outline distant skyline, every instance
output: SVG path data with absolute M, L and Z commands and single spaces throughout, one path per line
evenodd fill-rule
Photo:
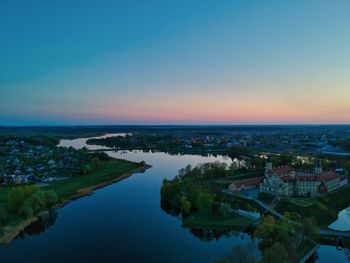
M 350 1 L 344 0 L 329 1 L 323 0 L 249 1 L 215 0 L 137 1 L 4 1 L 0 1 L 0 125 L 76 125 L 119 124 L 350 124 Z

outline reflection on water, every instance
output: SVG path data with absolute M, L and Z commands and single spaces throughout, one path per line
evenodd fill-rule
M 338 218 L 335 222 L 330 225 L 329 224 L 329 228 L 336 230 L 343 231 L 350 231 L 350 207 L 347 208 L 343 210 L 338 213 Z
M 350 253 L 348 249 L 337 250 L 334 246 L 323 245 L 317 250 L 318 258 L 315 262 L 320 263 L 327 263 L 331 262 L 342 263 L 350 262 Z
M 57 216 L 57 212 L 54 210 L 53 210 L 48 213 L 43 215 L 44 216 L 39 217 L 39 219 L 24 230 L 21 232 L 17 238 L 23 239 L 24 238 L 28 236 L 37 235 L 41 234 L 42 233 L 51 226 L 55 223 Z

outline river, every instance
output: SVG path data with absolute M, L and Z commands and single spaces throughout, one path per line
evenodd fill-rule
M 143 160 L 153 166 L 143 173 L 135 174 L 125 180 L 98 190 L 95 194 L 74 201 L 53 213 L 50 217 L 35 224 L 30 227 L 8 246 L 0 246 L 0 262 L 11 263 L 23 262 L 27 263 L 34 262 L 66 263 L 71 262 L 172 262 L 211 263 L 229 253 L 233 246 L 251 243 L 251 239 L 248 235 L 241 233 L 232 233 L 223 235 L 218 239 L 208 239 L 200 232 L 193 232 L 181 226 L 181 219 L 165 212 L 160 206 L 160 189 L 164 178 L 172 179 L 180 169 L 189 164 L 194 165 L 201 163 L 218 161 L 230 164 L 232 160 L 223 156 L 171 155 L 166 153 L 134 151 L 114 152 L 106 152 L 113 157 L 139 162 Z M 345 251 L 337 251 L 333 246 L 320 246 L 318 262 L 329 262 L 329 258 L 334 262 L 347 262 Z M 60 146 L 79 148 L 86 147 L 90 149 L 99 149 L 103 147 L 86 144 L 87 137 L 73 140 L 61 140 Z M 104 136 L 121 135 L 126 134 L 109 134 Z
M 212 262 L 227 254 L 234 245 L 250 242 L 250 237 L 245 234 L 231 234 L 227 236 L 223 236 L 218 240 L 205 241 L 193 235 L 190 230 L 181 227 L 181 220 L 165 212 L 160 205 L 160 189 L 164 178 L 173 178 L 179 170 L 189 164 L 194 165 L 201 163 L 217 161 L 231 163 L 230 159 L 221 156 L 217 157 L 212 156 L 206 157 L 195 155 L 172 155 L 164 153 L 156 153 L 136 151 L 126 152 L 108 152 L 111 156 L 138 162 L 144 160 L 153 167 L 142 173 L 136 174 L 122 181 L 98 190 L 94 195 L 82 198 L 70 203 L 63 208 L 57 210 L 48 221 L 38 223 L 31 227 L 20 237 L 15 240 L 9 245 L 0 247 L 0 262 L 61 262 L 172 262 L 176 263 L 185 262 L 196 262 L 201 263 Z M 62 140 L 60 146 L 86 147 L 94 150 L 98 147 L 86 145 L 86 139 L 78 139 L 74 140 Z

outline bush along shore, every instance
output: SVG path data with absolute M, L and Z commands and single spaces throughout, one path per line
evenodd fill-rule
M 38 220 L 42 216 L 48 214 L 50 210 L 62 207 L 71 201 L 89 195 L 93 194 L 95 190 L 120 181 L 136 173 L 140 173 L 151 167 L 143 162 L 137 163 L 124 160 L 114 159 L 106 161 L 101 161 L 93 172 L 85 175 L 77 176 L 64 180 L 57 181 L 45 186 L 39 187 L 35 185 L 19 186 L 5 186 L 0 189 L 0 244 L 8 244 L 18 236 L 24 229 Z

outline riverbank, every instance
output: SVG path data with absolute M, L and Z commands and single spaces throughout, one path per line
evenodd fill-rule
M 63 207 L 70 202 L 83 197 L 93 194 L 95 190 L 99 189 L 117 182 L 119 182 L 131 176 L 136 173 L 141 173 L 150 168 L 152 166 L 141 163 L 137 163 L 118 159 L 112 159 L 114 160 L 102 162 L 101 167 L 94 172 L 88 175 L 74 177 L 68 180 L 60 181 L 55 182 L 47 186 L 44 186 L 43 189 L 48 190 L 53 190 L 57 194 L 58 202 L 52 209 L 57 209 Z M 26 219 L 18 218 L 9 225 L 2 228 L 2 236 L 0 236 L 0 244 L 8 244 L 13 240 L 26 228 L 38 220 L 42 216 L 48 213 L 50 211 L 44 211 L 34 216 Z

